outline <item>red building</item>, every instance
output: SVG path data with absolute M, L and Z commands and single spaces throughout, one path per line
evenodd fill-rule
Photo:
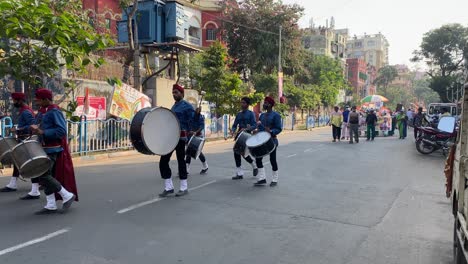
M 103 33 L 108 32 L 113 36 L 117 36 L 117 21 L 121 20 L 121 16 L 122 12 L 119 6 L 118 0 L 83 0 L 83 10 L 89 13 L 90 21 L 98 31 Z
M 367 65 L 365 61 L 361 59 L 353 58 L 355 59 L 347 59 L 348 80 L 353 87 L 354 87 L 353 92 L 356 95 L 361 98 L 365 97 L 369 91 L 366 91 L 366 82 L 368 78 L 367 69 Z
M 221 11 L 202 11 L 202 46 L 205 47 L 209 47 L 213 42 L 217 40 L 221 40 L 221 36 L 220 32 L 221 26 L 221 22 L 218 18 L 222 15 Z

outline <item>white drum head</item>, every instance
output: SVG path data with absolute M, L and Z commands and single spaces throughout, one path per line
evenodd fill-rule
M 151 110 L 151 112 L 147 113 L 142 123 L 141 131 L 143 140 L 147 148 L 156 155 L 166 155 L 175 149 L 179 141 L 180 135 L 180 126 L 176 115 L 168 109 L 160 107 L 156 107 Z
M 247 139 L 246 143 L 247 147 L 256 147 L 262 145 L 268 141 L 271 137 L 270 133 L 266 132 L 260 132 Z

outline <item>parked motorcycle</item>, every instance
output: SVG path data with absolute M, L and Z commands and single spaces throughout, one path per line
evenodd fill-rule
M 455 144 L 457 134 L 456 127 L 456 121 L 454 117 L 443 117 L 439 120 L 437 128 L 429 127 L 420 127 L 419 135 L 416 141 L 416 148 L 419 153 L 427 155 L 441 149 L 444 155 L 446 155 L 451 147 Z

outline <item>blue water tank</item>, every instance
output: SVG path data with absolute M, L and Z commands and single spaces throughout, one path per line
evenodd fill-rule
M 185 26 L 187 22 L 188 18 L 185 14 L 184 10 L 184 6 L 176 2 L 166 2 L 164 8 L 166 15 L 166 32 L 165 36 L 167 41 L 171 41 L 183 39 L 185 38 Z
M 148 0 L 146 1 L 140 1 L 138 4 L 138 11 L 132 19 L 137 22 L 138 30 L 138 39 L 141 44 L 157 42 L 163 42 L 165 34 L 165 23 L 164 2 L 156 0 Z M 127 23 L 128 18 L 125 12 L 123 11 L 122 20 L 118 22 L 118 41 L 122 43 L 128 42 L 128 32 L 126 23 Z M 133 7 L 129 7 L 129 10 Z

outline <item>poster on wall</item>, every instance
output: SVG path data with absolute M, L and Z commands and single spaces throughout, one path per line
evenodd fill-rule
M 126 84 L 118 85 L 114 85 L 114 90 L 110 107 L 109 112 L 112 115 L 124 119 L 131 120 L 136 113 L 143 108 L 151 107 L 151 99 L 146 95 L 142 93 L 130 86 Z
M 86 108 L 85 103 L 85 97 L 78 97 L 76 98 L 77 102 L 77 106 L 78 105 L 74 113 L 75 116 L 81 116 L 85 114 L 85 112 L 87 112 L 86 116 L 88 121 L 89 120 L 105 120 L 107 115 L 106 110 L 106 98 L 104 97 L 89 97 L 88 100 L 89 102 L 87 106 L 88 109 L 84 109 Z

